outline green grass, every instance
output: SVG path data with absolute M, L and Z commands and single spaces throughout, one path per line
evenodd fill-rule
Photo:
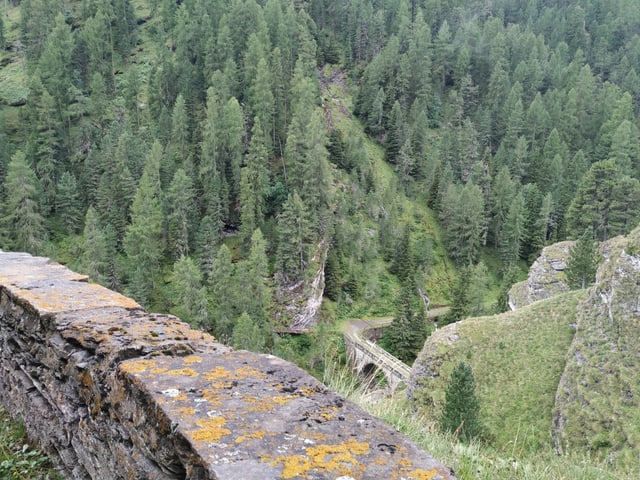
M 21 425 L 10 418 L 4 408 L 0 406 L 0 479 L 34 480 L 63 480 L 53 469 L 47 457 L 37 450 L 32 448 L 27 441 L 24 429 Z
M 476 380 L 476 389 L 481 405 L 481 416 L 487 431 L 487 439 L 499 452 L 511 456 L 548 450 L 551 446 L 550 437 L 556 389 L 565 366 L 565 357 L 573 337 L 571 324 L 575 321 L 577 304 L 585 295 L 584 291 L 577 291 L 536 303 L 516 311 L 489 317 L 471 318 L 439 331 L 430 337 L 416 362 L 428 366 L 439 374 L 435 378 L 422 381 L 423 390 L 416 395 L 423 406 L 433 401 L 432 415 L 437 416 L 444 399 L 444 389 L 453 368 L 461 359 L 471 364 Z M 451 340 L 453 333 L 458 337 L 456 341 Z
M 549 448 L 535 453 L 516 451 L 506 454 L 479 442 L 468 445 L 460 443 L 451 435 L 441 433 L 437 425 L 429 415 L 416 413 L 411 404 L 407 401 L 403 392 L 398 392 L 391 397 L 383 392 L 370 390 L 367 385 L 363 385 L 346 370 L 335 367 L 325 369 L 324 381 L 332 389 L 339 392 L 372 414 L 382 419 L 399 430 L 444 464 L 452 468 L 459 480 L 623 480 L 637 478 L 637 472 L 612 467 L 605 463 L 586 456 L 558 456 Z

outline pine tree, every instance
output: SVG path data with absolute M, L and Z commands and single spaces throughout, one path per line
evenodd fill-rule
M 207 311 L 207 294 L 206 289 L 202 284 L 202 275 L 197 265 L 190 257 L 182 256 L 174 263 L 173 270 L 171 277 L 171 284 L 173 292 L 172 299 L 174 306 L 172 312 L 183 320 L 197 327 L 202 328 L 207 327 L 208 314 Z
M 597 246 L 593 238 L 593 231 L 591 227 L 588 227 L 576 242 L 574 246 L 570 249 L 565 271 L 564 271 L 570 288 L 575 289 L 584 289 L 595 281 L 595 276 L 600 257 L 598 251 Z
M 251 239 L 251 246 L 250 253 L 247 259 L 237 264 L 237 272 L 238 282 L 245 294 L 238 298 L 238 310 L 247 313 L 254 321 L 262 326 L 266 324 L 268 318 L 267 313 L 268 308 L 271 303 L 272 294 L 268 282 L 268 260 L 266 252 L 267 244 L 259 228 L 253 232 Z
M 278 220 L 278 235 L 279 239 L 277 257 L 278 272 L 287 280 L 294 281 L 302 278 L 308 265 L 313 245 L 313 237 L 307 209 L 297 192 L 294 192 L 283 205 L 283 210 Z
M 240 236 L 246 245 L 255 229 L 263 224 L 265 211 L 265 202 L 268 186 L 268 157 L 267 138 L 264 134 L 259 117 L 256 117 L 252 131 L 252 136 L 245 162 L 247 164 L 241 170 L 240 197 L 241 219 Z
M 85 221 L 82 253 L 80 261 L 80 268 L 82 272 L 88 275 L 92 281 L 106 285 L 108 270 L 108 256 L 107 241 L 105 235 L 99 224 L 99 219 L 97 213 L 93 207 L 89 207 L 85 216 Z
M 209 284 L 213 309 L 212 318 L 215 321 L 214 332 L 217 338 L 223 342 L 228 342 L 232 336 L 233 329 L 237 318 L 237 297 L 239 294 L 237 283 L 236 269 L 232 261 L 231 253 L 226 245 L 223 244 L 218 251 L 209 280 Z
M 239 349 L 247 350 L 258 353 L 264 352 L 266 348 L 265 330 L 261 328 L 260 324 L 252 320 L 250 316 L 245 312 L 243 312 L 238 319 L 233 331 L 232 342 L 234 348 Z
M 162 161 L 162 147 L 156 140 L 147 158 L 146 164 L 131 207 L 131 223 L 126 229 L 124 241 L 124 249 L 128 259 L 129 267 L 129 289 L 133 297 L 143 306 L 149 307 L 157 276 L 160 271 L 160 262 L 163 250 L 162 239 L 163 225 L 162 202 L 162 192 L 160 182 L 160 165 Z
M 522 192 L 518 192 L 512 202 L 504 224 L 502 237 L 500 247 L 501 256 L 503 264 L 503 271 L 507 271 L 511 267 L 516 264 L 519 259 L 522 252 L 522 248 L 526 233 L 525 224 L 527 216 L 525 201 Z
M 79 194 L 77 183 L 75 177 L 68 172 L 64 172 L 60 179 L 57 187 L 56 202 L 56 212 L 61 219 L 67 233 L 76 233 L 81 228 L 81 210 Z
M 43 253 L 47 237 L 44 220 L 40 212 L 39 205 L 40 186 L 35 174 L 28 164 L 25 156 L 21 151 L 17 151 L 12 157 L 7 167 L 7 173 L 4 182 L 4 189 L 5 197 L 0 226 L 3 239 L 3 249 L 24 251 L 34 254 Z
M 403 286 L 400 296 L 396 314 L 393 321 L 390 326 L 385 329 L 381 344 L 387 350 L 402 361 L 409 364 L 414 360 L 422 347 L 426 336 L 426 320 L 424 315 L 414 310 L 413 303 L 414 295 L 412 290 L 412 286 Z
M 452 372 L 449 383 L 445 392 L 445 402 L 440 420 L 441 431 L 452 433 L 464 441 L 468 441 L 481 437 L 483 429 L 479 419 L 480 411 L 480 404 L 475 392 L 475 379 L 471 367 L 461 360 L 455 367 Z
M 193 226 L 193 218 L 195 210 L 194 191 L 191 179 L 184 171 L 181 167 L 176 171 L 167 193 L 166 203 L 167 203 L 167 216 L 169 248 L 175 258 L 179 258 L 189 254 L 191 241 L 190 236 Z

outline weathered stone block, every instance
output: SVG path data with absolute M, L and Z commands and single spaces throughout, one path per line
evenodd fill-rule
M 261 480 L 283 478 L 334 479 L 453 479 L 453 473 L 396 431 L 334 393 L 299 368 L 276 357 L 231 350 L 172 316 L 147 314 L 131 299 L 88 282 L 86 278 L 46 259 L 25 254 L 0 252 L 0 402 L 15 416 L 23 419 L 29 436 L 48 452 L 68 479 L 226 479 Z

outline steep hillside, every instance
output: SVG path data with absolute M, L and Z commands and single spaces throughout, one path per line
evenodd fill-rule
M 620 237 L 609 241 L 605 251 L 605 260 L 599 269 L 596 284 L 589 292 L 588 298 L 580 304 L 577 320 L 577 330 L 567 358 L 567 364 L 557 391 L 554 415 L 554 438 L 557 449 L 562 452 L 573 451 L 580 449 L 590 451 L 598 455 L 607 456 L 609 461 L 637 465 L 640 448 L 640 351 L 637 346 L 640 332 L 640 229 L 636 229 L 627 237 Z
M 554 394 L 565 364 L 565 356 L 573 336 L 571 324 L 575 321 L 576 307 L 585 294 L 581 291 L 575 291 L 534 303 L 516 311 L 489 317 L 470 318 L 442 328 L 430 336 L 413 367 L 410 391 L 415 400 L 423 407 L 433 405 L 436 415 L 442 405 L 446 383 L 454 366 L 462 359 L 472 366 L 477 384 L 477 391 L 481 404 L 481 417 L 486 426 L 489 441 L 506 453 L 534 452 L 549 446 Z

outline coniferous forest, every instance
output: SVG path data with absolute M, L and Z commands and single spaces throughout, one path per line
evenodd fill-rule
M 0 11 L 0 248 L 50 256 L 104 285 L 131 296 L 149 310 L 171 312 L 233 346 L 299 359 L 314 341 L 277 335 L 300 322 L 289 307 L 304 304 L 324 284 L 320 329 L 337 319 L 389 315 L 397 319 L 382 342 L 397 356 L 411 362 L 427 336 L 421 294 L 425 292 L 435 304 L 452 306 L 441 323 L 506 310 L 505 291 L 523 275 L 544 246 L 567 238 L 601 241 L 630 232 L 640 221 L 640 2 L 633 0 L 65 0 L 9 0 Z

